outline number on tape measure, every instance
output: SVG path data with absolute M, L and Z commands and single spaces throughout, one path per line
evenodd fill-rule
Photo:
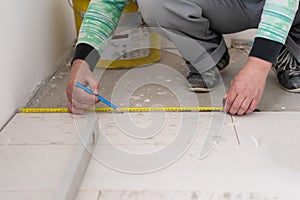
M 119 108 L 120 111 L 125 112 L 152 112 L 150 111 L 157 112 L 165 111 L 168 112 L 190 112 L 197 111 L 201 112 L 206 111 L 223 111 L 223 107 L 151 107 L 147 108 L 145 107 L 139 108 L 131 107 L 129 108 Z M 69 112 L 68 108 L 21 108 L 20 107 L 19 112 L 24 113 L 67 113 Z M 87 111 L 96 112 L 112 112 L 116 111 L 112 108 L 90 108 L 92 109 L 87 109 Z

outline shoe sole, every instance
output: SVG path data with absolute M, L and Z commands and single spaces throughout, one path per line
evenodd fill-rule
M 296 89 L 288 89 L 284 87 L 281 85 L 280 84 L 281 88 L 282 88 L 286 91 L 292 93 L 300 93 L 300 88 Z
M 189 88 L 190 91 L 197 92 L 209 92 L 215 89 L 216 88 L 209 88 L 211 89 L 207 88 Z

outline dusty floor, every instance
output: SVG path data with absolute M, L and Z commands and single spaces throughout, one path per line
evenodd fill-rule
M 181 57 L 173 45 L 169 42 L 163 40 L 161 52 L 161 59 L 157 64 L 130 69 L 111 69 L 105 70 L 96 68 L 94 72 L 96 77 L 100 82 L 100 94 L 104 97 L 110 100 L 117 105 L 121 107 L 129 106 L 134 107 L 150 107 L 158 104 L 162 106 L 187 106 L 197 106 L 187 103 L 179 102 L 180 96 L 168 86 L 173 85 L 175 88 L 180 87 L 188 90 L 188 84 L 182 80 L 181 76 L 185 77 L 188 72 L 188 70 Z M 199 93 L 195 94 L 199 102 L 198 106 L 217 106 L 221 106 L 221 100 L 225 92 L 228 88 L 230 81 L 246 61 L 250 46 L 244 45 L 237 45 L 233 42 L 233 48 L 230 48 L 230 55 L 231 57 L 229 66 L 222 72 L 223 81 L 215 91 L 211 93 Z M 67 107 L 67 102 L 65 92 L 65 87 L 67 83 L 68 75 L 71 66 L 68 64 L 61 68 L 37 94 L 29 103 L 26 107 Z M 258 108 L 264 111 L 299 111 L 300 107 L 299 94 L 295 94 L 284 91 L 278 83 L 275 73 L 271 71 L 268 78 L 265 90 L 264 95 Z M 157 74 L 157 70 L 162 66 L 176 70 L 172 72 Z M 135 83 L 132 79 L 138 80 L 145 79 L 143 83 Z M 106 106 L 99 104 L 97 107 Z M 137 88 L 136 84 L 141 84 Z M 137 77 L 138 76 L 143 76 L 143 78 Z M 112 94 L 115 96 L 111 99 Z M 154 66 L 160 66 L 157 68 Z

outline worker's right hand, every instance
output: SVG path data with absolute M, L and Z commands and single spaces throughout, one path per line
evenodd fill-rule
M 67 88 L 66 86 L 66 91 L 68 99 L 68 108 L 72 113 L 77 114 L 83 114 L 85 109 L 93 107 L 95 104 L 99 102 L 97 98 L 93 95 L 91 95 L 86 92 L 80 88 L 76 87 L 74 83 L 79 82 L 84 85 L 91 89 L 95 94 L 99 94 L 99 84 L 94 77 L 93 73 L 92 73 L 88 64 L 86 61 L 78 59 L 73 62 L 72 67 L 69 78 Z

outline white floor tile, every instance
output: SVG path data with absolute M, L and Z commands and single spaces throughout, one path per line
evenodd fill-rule
M 72 114 L 66 113 L 47 113 L 49 114 L 41 113 L 20 113 L 15 115 L 15 116 L 12 120 L 7 126 L 0 134 L 0 144 L 8 145 L 9 144 L 23 144 L 21 145 L 30 144 L 73 144 L 77 143 L 77 136 L 73 118 L 72 119 Z
M 174 142 L 184 143 L 182 142 L 197 144 L 202 144 L 205 136 L 213 130 L 219 135 L 222 135 L 222 129 L 228 129 L 232 128 L 231 132 L 234 133 L 229 137 L 235 136 L 231 117 L 222 113 L 201 113 L 197 112 L 193 113 L 167 112 L 169 113 L 132 113 L 118 114 L 104 113 L 98 114 L 98 118 L 101 135 L 104 136 L 98 140 L 98 144 L 130 145 L 168 145 Z M 228 140 L 229 134 L 227 138 L 221 137 L 222 142 L 229 141 L 234 142 L 231 144 L 236 144 L 235 139 L 229 138 Z M 182 134 L 186 135 L 185 140 L 176 141 L 176 137 Z M 218 138 L 210 138 L 210 140 L 216 139 Z
M 112 119 L 110 114 L 98 114 L 100 124 L 104 135 L 111 139 L 113 145 L 109 145 L 109 142 L 100 139 L 81 187 L 82 193 L 77 197 L 81 200 L 86 198 L 98 200 L 99 195 L 97 191 L 101 191 L 100 199 L 106 199 L 120 195 L 124 198 L 140 199 L 155 198 L 160 195 L 166 199 L 176 196 L 188 199 L 192 195 L 198 195 L 199 199 L 203 199 L 201 195 L 207 195 L 212 199 L 220 199 L 226 193 L 231 195 L 232 199 L 238 199 L 241 195 L 246 198 L 253 196 L 284 199 L 288 196 L 299 198 L 298 189 L 300 183 L 299 134 L 298 121 L 300 114 L 295 112 L 276 112 L 269 113 L 263 112 L 241 117 L 233 117 L 233 123 L 229 115 L 225 116 L 221 138 L 212 152 L 206 159 L 202 160 L 199 157 L 204 138 L 204 134 L 210 126 L 210 113 L 169 113 L 165 124 L 157 136 L 147 139 L 127 138 L 124 130 L 130 125 L 120 126 Z M 73 119 L 63 114 L 59 115 L 46 116 L 39 114 L 34 116 L 18 115 L 6 128 L 1 136 L 2 145 L 0 145 L 0 197 L 6 197 L 13 200 L 22 195 L 29 199 L 37 199 L 43 194 L 46 200 L 61 182 L 73 153 L 75 146 L 67 143 L 74 140 L 64 134 L 75 129 Z M 183 156 L 174 150 L 189 146 L 185 137 L 177 142 L 171 152 L 178 156 L 176 162 L 170 163 L 163 160 L 172 158 L 170 154 L 166 154 L 155 156 L 150 160 L 145 159 L 145 155 L 157 152 L 163 148 L 168 149 L 174 140 L 174 131 L 182 125 L 184 132 L 180 134 L 188 137 L 195 129 L 191 128 L 199 123 L 199 129 L 195 132 L 199 136 L 186 152 L 182 151 Z M 122 156 L 110 150 L 112 146 L 131 154 L 142 155 L 139 160 L 127 160 L 131 157 Z M 125 173 L 126 169 L 139 169 L 146 166 L 149 173 L 138 174 Z M 143 125 L 145 116 L 132 114 L 131 119 L 136 121 L 138 125 Z M 160 170 L 149 172 L 152 166 L 150 161 L 156 161 L 158 165 L 163 164 Z M 49 144 L 46 139 L 54 132 L 54 138 Z M 186 123 L 181 124 L 179 115 L 183 118 L 188 119 Z M 29 137 L 18 135 L 24 132 L 28 133 Z M 84 118 L 76 124 L 89 120 Z M 208 137 L 209 141 L 213 141 L 215 137 Z M 112 159 L 116 163 L 105 163 Z M 77 130 L 86 130 L 83 126 Z M 37 127 L 29 126 L 30 122 Z M 62 137 L 59 137 L 59 133 L 63 133 Z M 7 142 L 8 137 L 12 140 Z
M 300 128 L 298 125 L 300 117 L 300 112 L 265 112 L 263 113 L 256 113 L 252 115 L 241 117 L 234 117 L 235 125 L 240 139 L 241 145 L 245 152 L 258 151 L 262 152 L 266 158 L 276 166 L 280 167 L 284 170 L 298 171 L 299 173 L 300 167 L 300 148 L 299 144 L 300 138 Z
M 230 142 L 222 139 L 218 144 L 212 153 L 205 160 L 199 160 L 200 145 L 194 144 L 178 161 L 162 170 L 146 174 L 135 175 L 122 172 L 122 169 L 114 170 L 101 164 L 101 155 L 99 160 L 92 160 L 82 185 L 82 189 L 121 190 L 139 190 L 198 191 L 209 191 L 216 192 L 225 191 L 233 193 L 247 193 L 264 194 L 293 195 L 300 198 L 297 189 L 300 184 L 299 162 L 298 157 L 299 153 L 296 146 L 299 139 L 298 129 L 291 124 L 287 123 L 286 133 L 281 131 L 285 128 L 280 128 L 282 124 L 275 120 L 271 120 L 273 115 L 266 113 L 258 113 L 244 117 L 234 117 L 234 124 L 227 122 L 224 129 L 223 138 L 230 133 Z M 295 120 L 299 118 L 298 114 L 278 113 L 275 118 L 279 119 L 291 117 Z M 103 144 L 96 148 L 96 149 L 96 158 L 98 152 L 106 153 L 108 157 L 116 155 L 109 153 Z M 231 134 L 235 134 L 234 126 L 236 126 L 241 145 L 231 142 L 237 140 Z M 290 151 L 295 153 L 285 156 L 280 152 L 288 152 Z M 252 140 L 253 134 L 257 139 L 258 145 Z M 126 161 L 126 158 L 122 157 L 117 161 L 122 162 Z M 287 135 L 284 137 L 279 137 L 280 133 Z M 133 149 L 138 145 L 129 145 Z M 263 128 L 260 128 L 260 124 L 264 124 Z M 244 142 L 249 140 L 249 144 Z M 296 148 L 291 151 L 291 147 Z M 290 141 L 291 137 L 294 142 Z M 134 161 L 130 161 L 134 165 Z
M 35 191 L 55 191 L 59 184 L 63 178 L 69 162 L 72 158 L 74 146 L 70 145 L 67 146 L 61 145 L 13 145 L 7 146 L 0 146 L 0 191 L 22 191 L 26 190 Z
M 26 200 L 53 200 L 53 194 L 50 192 L 40 192 L 22 191 L 16 191 L 4 192 L 0 191 L 0 199 L 3 200 L 21 200 L 19 199 Z
M 243 200 L 247 199 L 252 200 L 284 199 L 292 200 L 296 200 L 296 198 L 291 196 L 287 196 L 272 194 L 243 193 L 221 192 L 196 191 L 139 191 L 102 191 L 100 200 L 109 200 L 113 199 L 124 200 L 154 200 L 152 199 L 161 200 L 224 200 Z
M 280 194 L 297 195 L 298 187 L 300 184 L 300 175 L 298 171 L 293 171 L 279 167 L 273 162 L 269 161 L 265 155 L 257 151 L 252 152 L 246 151 L 238 147 L 222 147 L 220 144 L 209 157 L 204 160 L 199 160 L 199 148 L 194 146 L 181 158 L 174 164 L 166 168 L 156 172 L 138 175 L 122 173 L 111 169 L 102 165 L 99 161 L 93 160 L 90 165 L 82 185 L 82 189 L 120 190 L 150 190 L 191 191 L 199 191 L 197 190 L 220 192 L 218 191 L 239 192 L 244 193 L 244 192 Z
M 94 190 L 96 191 L 79 191 L 78 195 L 76 199 L 77 200 L 100 200 L 99 198 L 101 193 L 102 192 L 98 191 Z

